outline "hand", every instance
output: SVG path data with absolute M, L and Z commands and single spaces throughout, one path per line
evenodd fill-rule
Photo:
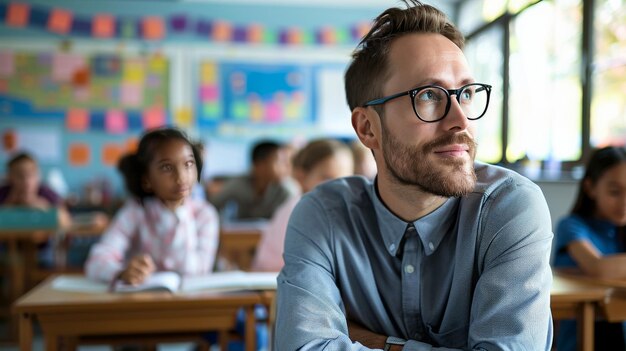
M 387 337 L 383 335 L 377 334 L 367 329 L 361 325 L 354 322 L 348 321 L 348 327 L 349 335 L 350 339 L 354 342 L 358 342 L 365 346 L 369 348 L 380 349 L 384 348 Z
M 156 267 L 152 259 L 149 255 L 144 254 L 133 257 L 130 261 L 125 270 L 120 273 L 119 278 L 124 282 L 133 285 L 138 285 L 144 282 L 151 274 L 155 272 Z

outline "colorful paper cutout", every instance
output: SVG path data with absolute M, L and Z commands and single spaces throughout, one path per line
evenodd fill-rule
M 212 36 L 213 40 L 220 42 L 226 42 L 231 40 L 233 34 L 233 30 L 232 26 L 229 22 L 221 21 L 214 21 L 212 31 Z
M 134 20 L 129 18 L 123 18 L 119 20 L 119 26 L 120 35 L 122 38 L 126 38 L 131 39 L 136 37 L 137 28 L 136 24 Z
M 94 75 L 113 78 L 119 75 L 121 71 L 121 58 L 118 56 L 107 54 L 98 54 L 93 56 L 91 64 Z
M 139 59 L 132 60 L 126 61 L 123 70 L 123 80 L 128 83 L 132 83 L 143 84 L 145 77 L 144 61 Z
M 188 127 L 192 126 L 193 122 L 193 114 L 191 109 L 187 107 L 183 107 L 176 109 L 174 115 L 174 124 L 179 125 L 184 127 Z
M 292 28 L 287 31 L 287 43 L 292 44 L 301 44 L 302 42 L 302 32 L 297 28 Z
M 128 139 L 125 144 L 126 152 L 131 153 L 135 153 L 137 150 L 139 142 L 139 139 L 134 137 Z
M 149 40 L 159 40 L 163 38 L 165 34 L 165 29 L 163 19 L 159 17 L 153 16 L 148 16 L 143 19 L 142 24 L 142 30 L 143 38 Z
M 142 105 L 143 101 L 143 85 L 132 83 L 123 82 L 121 85 L 120 97 L 120 101 L 123 106 L 133 107 L 137 107 Z
M 72 22 L 73 16 L 71 12 L 66 10 L 61 9 L 53 9 L 50 13 L 47 25 L 47 27 L 50 31 L 61 34 L 67 34 L 70 30 L 72 26 Z
M 75 166 L 85 166 L 89 164 L 90 160 L 90 146 L 85 143 L 73 143 L 69 145 L 68 156 L 68 160 L 70 165 Z
M 49 9 L 49 7 L 37 4 L 10 3 L 5 6 L 5 22 L 6 26 L 21 27 L 45 28 L 55 33 L 68 34 L 90 35 L 95 38 L 111 38 L 157 40 L 162 40 L 168 36 L 168 31 L 178 34 L 187 31 L 193 31 L 196 35 L 206 37 L 219 42 L 238 42 L 278 44 L 289 45 L 312 44 L 332 45 L 336 43 L 342 43 L 346 40 L 356 41 L 370 29 L 370 23 L 359 23 L 346 27 L 329 28 L 331 32 L 335 32 L 336 41 L 332 40 L 325 28 L 304 29 L 300 28 L 264 28 L 258 24 L 232 23 L 228 21 L 203 18 L 198 19 L 194 22 L 184 14 L 175 14 L 169 17 L 161 16 L 151 16 L 140 18 L 127 17 L 123 15 L 113 15 L 105 13 L 99 13 L 89 16 L 75 15 L 71 10 L 59 8 Z
M 204 83 L 215 83 L 217 80 L 217 65 L 213 63 L 204 63 L 203 65 L 202 63 L 201 74 L 201 82 Z
M 80 67 L 74 71 L 72 79 L 72 84 L 77 87 L 84 87 L 88 85 L 89 85 L 90 79 L 90 70 L 86 67 Z
M 14 130 L 10 129 L 4 131 L 2 137 L 2 141 L 3 149 L 8 152 L 13 151 L 17 148 L 18 140 L 17 134 Z
M 207 102 L 215 101 L 219 99 L 219 89 L 217 85 L 202 85 L 200 89 L 201 101 L 209 101 Z
M 159 54 L 156 54 L 151 56 L 148 60 L 148 65 L 150 72 L 161 73 L 159 74 L 164 73 L 167 69 L 167 62 L 163 55 Z
M 9 3 L 6 14 L 6 19 L 5 21 L 6 25 L 14 27 L 23 27 L 27 25 L 29 20 L 30 5 L 22 3 Z
M 248 26 L 247 37 L 248 42 L 255 43 L 259 43 L 263 41 L 264 31 L 263 26 L 262 26 L 258 24 L 250 24 L 252 25 Z
M 186 16 L 184 15 L 175 15 L 170 18 L 170 25 L 172 29 L 176 32 L 181 32 L 186 30 L 188 26 L 188 21 Z
M 113 109 L 106 111 L 105 118 L 105 129 L 108 133 L 117 134 L 123 133 L 127 132 L 128 128 L 128 122 L 127 117 L 124 111 Z
M 66 118 L 66 127 L 68 131 L 75 132 L 84 132 L 88 130 L 90 121 L 89 113 L 86 109 L 72 108 L 67 111 Z
M 75 54 L 63 53 L 55 53 L 53 57 L 52 64 L 52 77 L 55 81 L 60 82 L 69 82 L 74 78 L 74 74 L 77 70 L 82 69 L 86 67 L 85 62 L 84 56 L 79 55 Z
M 112 15 L 108 14 L 95 14 L 93 19 L 92 26 L 92 36 L 99 38 L 110 38 L 114 36 L 115 32 L 115 19 Z
M 147 130 L 153 128 L 160 127 L 166 124 L 165 113 L 162 108 L 149 108 L 144 111 L 142 116 L 142 120 L 143 128 Z
M 107 143 L 103 145 L 101 159 L 103 164 L 110 166 L 115 166 L 124 153 L 124 148 L 119 145 L 112 143 Z
M 320 30 L 319 35 L 318 42 L 325 44 L 334 44 L 338 41 L 337 40 L 336 34 L 334 29 L 329 27 L 325 27 Z
M 6 50 L 2 50 L 4 51 L 0 51 L 0 76 L 5 77 L 10 77 L 14 75 L 15 71 L 14 56 L 13 52 Z

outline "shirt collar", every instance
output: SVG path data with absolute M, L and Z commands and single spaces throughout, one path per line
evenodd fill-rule
M 451 225 L 455 224 L 455 214 L 460 198 L 451 197 L 446 200 L 444 204 L 432 212 L 412 223 L 416 229 L 424 248 L 424 252 L 428 255 L 432 254 L 437 248 Z M 370 197 L 373 203 L 379 227 L 386 249 L 390 255 L 396 256 L 405 232 L 406 228 L 409 223 L 397 217 L 394 213 L 390 211 L 380 198 L 377 189 L 377 179 L 369 187 Z
M 165 206 L 160 200 L 154 197 L 149 197 L 144 200 L 144 206 L 150 213 L 152 218 L 158 222 L 162 222 L 167 223 L 171 222 L 175 217 L 178 222 L 186 220 L 192 217 L 193 209 L 191 203 L 191 199 L 187 199 L 181 206 L 177 207 L 175 211 L 172 211 Z

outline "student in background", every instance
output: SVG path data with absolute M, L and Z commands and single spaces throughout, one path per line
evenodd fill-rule
M 41 182 L 41 176 L 39 167 L 34 157 L 25 152 L 21 152 L 12 157 L 7 164 L 7 184 L 0 187 L 0 206 L 10 207 L 8 206 L 29 208 L 39 210 L 47 210 L 53 208 L 58 209 L 58 222 L 60 228 L 69 228 L 71 221 L 69 214 L 63 202 L 63 199 L 47 186 Z
M 355 140 L 350 143 L 350 147 L 352 151 L 354 160 L 354 175 L 361 175 L 369 179 L 374 179 L 376 175 L 377 171 L 376 163 L 373 155 L 371 150 L 366 147 L 358 140 Z
M 218 217 L 215 208 L 205 202 L 192 199 L 190 195 L 202 169 L 202 159 L 196 146 L 189 141 L 183 132 L 172 128 L 161 128 L 147 132 L 141 139 L 137 152 L 121 159 L 118 167 L 124 177 L 127 189 L 132 196 L 118 212 L 99 242 L 92 248 L 85 267 L 87 276 L 93 279 L 108 282 L 118 279 L 131 284 L 140 284 L 155 271 L 175 271 L 185 275 L 207 274 L 212 272 L 218 244 Z
M 335 139 L 320 139 L 309 143 L 296 153 L 292 163 L 294 179 L 298 182 L 303 193 L 308 192 L 321 183 L 325 181 L 354 174 L 354 161 L 351 149 L 345 144 Z M 256 271 L 279 271 L 284 263 L 282 258 L 283 246 L 289 216 L 301 197 L 294 197 L 283 204 L 272 217 L 268 226 L 264 231 L 255 256 L 252 269 Z
M 217 207 L 226 221 L 230 220 L 264 218 L 269 219 L 278 207 L 291 197 L 298 194 L 298 188 L 294 181 L 289 177 L 290 163 L 287 149 L 282 144 L 272 141 L 260 141 L 254 145 L 251 155 L 252 168 L 250 174 L 232 178 L 225 183 L 218 194 L 209 194 L 209 201 Z
M 587 275 L 603 278 L 626 279 L 626 149 L 619 147 L 605 147 L 594 152 L 589 161 L 583 178 L 580 182 L 577 199 L 570 214 L 562 219 L 557 226 L 554 262 L 554 267 L 578 267 Z M 595 350 L 626 350 L 622 323 L 596 322 Z M 576 321 L 560 321 L 556 345 L 559 351 L 576 350 Z

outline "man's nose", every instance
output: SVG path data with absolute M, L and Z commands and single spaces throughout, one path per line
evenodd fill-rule
M 440 122 L 444 123 L 444 127 L 448 130 L 458 129 L 463 130 L 467 129 L 469 125 L 469 121 L 465 113 L 461 107 L 455 94 L 450 97 L 451 102 L 449 111 L 445 118 Z

